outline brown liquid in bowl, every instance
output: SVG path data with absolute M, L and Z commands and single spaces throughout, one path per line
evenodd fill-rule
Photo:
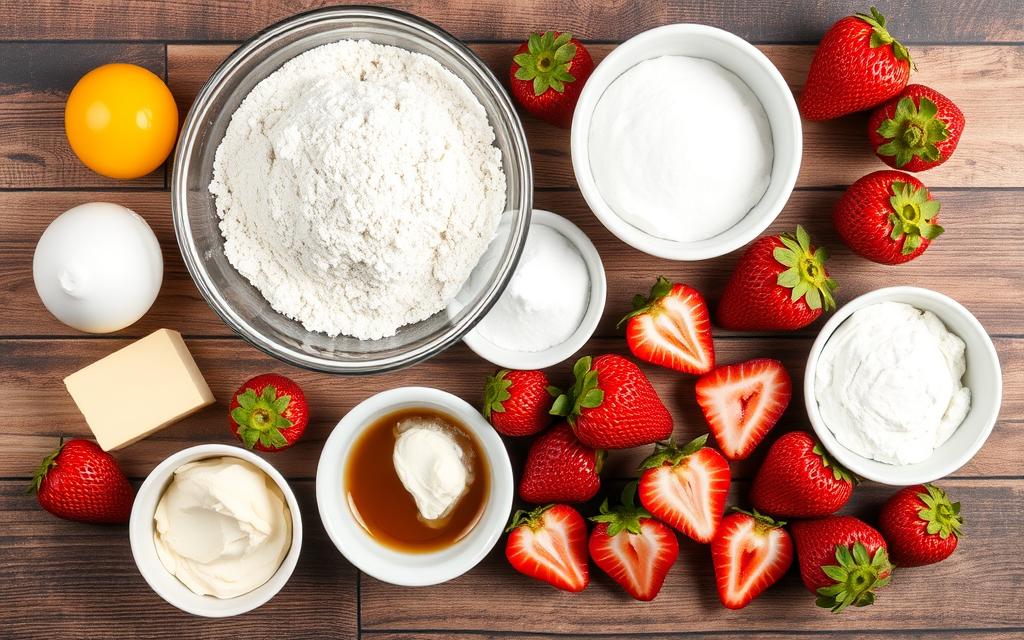
M 468 428 L 448 414 L 429 408 L 415 408 L 397 411 L 380 418 L 366 428 L 352 446 L 344 473 L 344 490 L 352 513 L 366 532 L 381 544 L 399 551 L 421 553 L 439 550 L 455 544 L 472 530 L 483 513 L 489 493 L 489 470 L 481 447 Z M 465 494 L 443 519 L 428 523 L 421 520 L 413 497 L 405 489 L 394 467 L 392 456 L 400 422 L 410 418 L 437 419 L 443 421 L 464 451 L 469 464 L 471 482 Z

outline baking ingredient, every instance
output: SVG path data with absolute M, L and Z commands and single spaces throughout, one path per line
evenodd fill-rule
M 824 266 L 829 254 L 823 247 L 816 248 L 812 245 L 810 235 L 799 225 L 795 235 L 787 234 L 761 237 L 746 249 L 728 282 L 716 312 L 716 321 L 723 328 L 735 330 L 795 330 L 805 327 L 821 316 L 822 312 L 833 310 L 835 306 L 833 295 L 837 285 Z
M 836 329 L 821 351 L 815 373 L 814 394 L 822 420 L 841 445 L 861 456 L 890 464 L 905 465 L 923 461 L 951 437 L 969 411 L 971 391 L 961 383 L 966 367 L 965 344 L 931 312 L 898 302 L 880 302 L 856 311 Z
M 240 596 L 261 586 L 276 573 L 292 545 L 292 515 L 282 491 L 268 475 L 250 462 L 229 455 L 188 462 L 177 468 L 157 504 L 154 516 L 154 542 L 161 564 L 194 593 L 225 599 Z
M 829 516 L 822 519 L 793 521 L 790 527 L 796 546 L 800 574 L 805 586 L 817 596 L 816 604 L 837 614 L 849 606 L 866 606 L 874 603 L 876 590 L 889 584 L 893 567 L 888 558 L 886 542 L 878 531 L 857 518 L 850 516 Z
M 747 512 L 738 509 L 724 517 L 717 534 L 710 544 L 718 594 L 722 604 L 731 609 L 741 609 L 775 583 L 788 571 L 793 559 L 793 549 L 791 537 L 783 527 L 785 522 L 776 521 L 755 511 Z
M 815 52 L 803 90 L 798 102 L 801 114 L 807 120 L 828 120 L 872 107 L 896 95 L 907 85 L 911 67 L 911 57 L 906 48 L 889 33 L 884 16 L 873 6 L 869 15 L 860 13 L 840 19 L 826 33 Z
M 138 321 L 154 303 L 162 284 L 163 264 L 159 243 L 145 220 L 130 209 L 107 202 L 92 202 L 73 207 L 54 219 L 40 237 L 33 256 L 33 278 L 36 290 L 48 311 L 64 324 L 88 333 L 107 333 L 122 329 Z
M 674 531 L 654 518 L 649 512 L 635 504 L 637 485 L 632 481 L 623 489 L 621 505 L 610 509 L 607 498 L 601 505 L 599 514 L 589 519 L 598 523 L 590 535 L 588 546 L 590 556 L 596 565 L 620 585 L 632 597 L 641 601 L 652 601 L 658 594 L 669 571 L 678 557 L 678 542 Z
M 904 263 L 921 255 L 944 230 L 937 222 L 940 204 L 918 179 L 908 174 L 890 170 L 872 172 L 861 178 L 848 188 L 834 208 L 833 217 L 835 228 L 846 245 L 857 254 L 875 262 L 892 265 Z
M 132 179 L 149 174 L 164 162 L 174 147 L 178 132 L 178 112 L 174 98 L 164 81 L 149 70 L 133 64 L 113 63 L 98 67 L 85 75 L 76 83 L 67 99 L 64 117 L 65 131 L 72 150 L 84 164 L 97 173 L 111 178 Z
M 640 464 L 639 495 L 641 504 L 658 519 L 700 543 L 709 543 L 716 535 L 720 525 L 731 480 L 728 462 L 716 450 L 706 447 L 707 433 L 680 448 L 671 440 L 666 444 L 656 444 L 653 454 Z
M 128 522 L 135 493 L 114 457 L 100 449 L 94 442 L 81 439 L 73 439 L 66 442 L 62 441 L 56 451 L 46 456 L 34 476 L 28 492 L 34 492 L 41 507 L 52 514 L 65 519 L 88 523 L 107 524 L 122 524 Z
M 588 501 L 596 495 L 601 485 L 599 476 L 605 457 L 604 450 L 595 450 L 579 442 L 569 425 L 562 422 L 536 438 L 530 447 L 519 485 L 519 495 L 522 500 L 535 504 L 544 504 L 554 502 L 575 503 Z
M 550 409 L 559 390 L 550 385 L 547 375 L 543 371 L 527 370 L 506 370 L 502 369 L 488 378 L 485 384 L 483 413 L 498 433 L 507 436 L 527 436 L 535 434 L 544 429 L 552 420 Z
M 715 359 L 709 314 L 705 301 L 699 292 L 689 286 L 677 283 L 673 284 L 664 277 L 659 277 L 647 297 L 637 293 L 632 302 L 633 309 L 619 324 L 626 323 L 626 340 L 631 352 L 638 359 L 684 373 L 702 374 L 714 368 Z
M 781 362 L 772 359 L 760 358 L 735 364 L 718 367 L 698 379 L 695 388 L 697 401 L 723 455 L 733 461 L 747 458 L 777 423 L 786 409 L 792 396 L 792 384 L 790 376 Z
M 215 156 L 210 192 L 214 195 L 227 259 L 267 299 L 275 311 L 300 322 L 307 330 L 368 340 L 393 336 L 400 327 L 426 319 L 445 308 L 462 286 L 495 235 L 505 204 L 505 176 L 485 110 L 464 83 L 429 56 L 371 42 L 346 40 L 317 47 L 291 59 L 254 87 L 235 112 Z
M 549 226 L 538 224 L 532 225 L 516 270 L 498 301 L 476 327 L 475 331 L 482 337 L 501 349 L 519 352 L 539 352 L 564 343 L 575 333 L 582 323 L 589 304 L 591 286 L 588 268 L 581 254 L 565 236 Z
M 575 382 L 571 389 L 557 397 L 551 409 L 552 414 L 565 417 L 582 443 L 597 449 L 622 449 L 648 444 L 670 437 L 673 427 L 673 420 L 648 379 L 636 364 L 617 354 L 607 354 L 592 358 L 588 356 L 580 358 L 573 367 Z
M 879 527 L 888 544 L 891 559 L 897 566 L 904 567 L 922 566 L 939 562 L 949 557 L 956 549 L 963 525 L 959 502 L 951 502 L 943 490 L 931 484 L 907 486 L 891 496 L 883 507 L 879 521 Z
M 873 110 L 868 121 L 868 134 L 870 142 L 878 157 L 889 166 L 911 172 L 923 171 L 942 164 L 953 155 L 965 125 L 965 116 L 954 102 L 939 92 L 924 85 L 911 84 L 896 96 Z
M 847 503 L 858 481 L 855 476 L 831 459 L 819 442 L 806 432 L 794 431 L 780 436 L 771 446 L 755 477 L 750 493 L 751 504 L 760 512 L 783 518 L 805 518 L 825 516 L 835 512 Z
M 97 441 L 104 451 L 123 448 L 213 403 L 215 399 L 179 333 L 168 329 L 161 329 L 64 378 L 64 384 L 84 417 Z
M 406 490 L 414 497 L 421 518 L 430 521 L 441 519 L 448 515 L 465 493 L 471 480 L 469 466 L 463 449 L 441 421 L 418 418 L 409 418 L 399 425 L 399 431 L 394 446 L 393 461 L 396 472 Z
M 592 57 L 582 42 L 572 37 L 572 33 L 548 31 L 543 34 L 531 33 L 527 41 L 519 46 L 514 54 L 509 77 L 512 94 L 520 105 L 533 116 L 559 127 L 567 129 L 571 126 L 574 109 L 584 85 L 594 69 Z
M 292 446 L 304 432 L 308 424 L 309 412 L 305 396 L 299 385 L 287 377 L 277 374 L 263 374 L 254 377 L 242 384 L 232 397 L 228 418 L 230 429 L 248 448 L 268 452 L 278 451 Z
M 589 155 L 592 177 L 603 199 L 618 216 L 636 228 L 655 237 L 678 242 L 693 242 L 711 238 L 733 227 L 761 200 L 770 182 L 774 154 L 771 128 L 765 110 L 749 87 L 738 76 L 711 60 L 681 56 L 662 56 L 640 62 L 612 81 L 597 103 L 590 124 Z
M 572 592 L 581 592 L 589 585 L 589 571 L 587 559 L 587 526 L 582 516 L 570 506 L 562 504 L 554 504 L 535 508 L 531 511 L 519 510 L 513 515 L 509 526 L 505 552 L 507 560 L 514 569 L 532 578 L 548 583 L 561 590 Z

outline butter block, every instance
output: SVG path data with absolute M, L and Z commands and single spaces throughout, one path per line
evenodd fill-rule
M 161 329 L 66 377 L 64 381 L 68 391 L 81 411 L 101 448 L 106 451 L 116 450 L 131 444 L 213 403 L 215 399 L 178 331 Z

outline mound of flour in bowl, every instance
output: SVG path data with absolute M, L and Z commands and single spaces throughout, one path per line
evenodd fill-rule
M 369 340 L 392 336 L 401 326 L 418 322 L 445 308 L 464 283 L 495 234 L 505 203 L 505 176 L 485 110 L 462 81 L 430 57 L 365 41 L 342 41 L 312 49 L 291 60 L 254 87 L 235 112 L 215 156 L 210 192 L 214 195 L 228 260 L 279 312 L 302 323 L 308 330 Z

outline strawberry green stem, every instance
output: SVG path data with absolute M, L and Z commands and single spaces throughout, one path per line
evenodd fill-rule
M 892 212 L 889 216 L 889 221 L 893 226 L 890 237 L 894 242 L 904 237 L 902 252 L 905 256 L 911 254 L 921 245 L 922 239 L 933 240 L 943 233 L 944 229 L 937 224 L 931 223 L 940 210 L 940 202 L 929 199 L 929 191 L 924 188 L 916 188 L 910 183 L 897 181 L 892 183 L 890 202 Z
M 960 513 L 960 503 L 950 501 L 943 490 L 931 484 L 924 484 L 926 492 L 916 494 L 926 507 L 918 511 L 918 516 L 927 523 L 926 528 L 928 534 L 939 535 L 941 539 L 946 539 L 951 535 L 958 539 L 962 534 L 963 519 Z
M 882 156 L 894 156 L 897 168 L 903 167 L 916 157 L 928 162 L 938 161 L 941 155 L 936 144 L 947 139 L 949 135 L 947 123 L 938 116 L 938 106 L 931 100 L 923 95 L 919 99 L 919 103 L 915 105 L 913 98 L 908 96 L 899 100 L 893 117 L 883 121 L 877 129 L 878 135 L 888 141 L 877 148 L 877 153 Z
M 870 39 L 870 47 L 875 48 L 886 46 L 891 46 L 895 58 L 911 63 L 911 59 L 909 51 L 900 42 L 893 38 L 886 27 L 886 19 L 884 15 L 880 13 L 876 7 L 870 7 L 870 15 L 858 13 L 854 15 L 872 27 L 872 33 Z
M 830 255 L 824 247 L 812 248 L 810 236 L 799 224 L 795 235 L 782 234 L 778 237 L 783 246 L 774 248 L 773 256 L 776 261 L 788 268 L 777 276 L 777 285 L 791 289 L 791 299 L 794 303 L 802 298 L 810 309 L 822 309 L 828 311 L 835 308 L 833 293 L 837 287 L 836 282 L 830 278 L 824 265 Z
M 858 540 L 852 547 L 845 545 L 837 545 L 835 556 L 838 564 L 822 566 L 822 570 L 835 584 L 817 589 L 817 605 L 837 613 L 852 605 L 858 607 L 872 604 L 875 598 L 874 589 L 886 586 L 889 582 L 893 567 L 889 561 L 885 547 L 878 547 L 873 556 L 869 556 L 864 544 Z
M 293 398 L 289 395 L 277 396 L 276 386 L 268 385 L 258 395 L 254 389 L 248 388 L 237 396 L 239 406 L 232 410 L 231 417 L 238 426 L 238 433 L 245 445 L 251 449 L 258 442 L 267 448 L 280 448 L 287 447 L 288 443 L 281 430 L 294 426 L 294 423 L 283 415 L 288 408 Z
M 551 30 L 543 34 L 530 34 L 527 44 L 527 52 L 517 54 L 513 59 L 518 68 L 515 72 L 515 79 L 533 82 L 534 95 L 540 96 L 550 89 L 559 93 L 563 92 L 567 83 L 575 82 L 576 78 L 569 72 L 569 65 L 576 55 L 577 47 L 571 42 L 572 34 L 565 32 L 557 34 Z
M 638 482 L 634 481 L 625 485 L 621 495 L 622 504 L 614 508 L 610 508 L 608 500 L 604 500 L 597 515 L 590 518 L 591 522 L 608 523 L 607 533 L 611 538 L 623 531 L 634 534 L 642 534 L 641 520 L 654 517 L 645 509 L 635 504 L 635 499 Z

